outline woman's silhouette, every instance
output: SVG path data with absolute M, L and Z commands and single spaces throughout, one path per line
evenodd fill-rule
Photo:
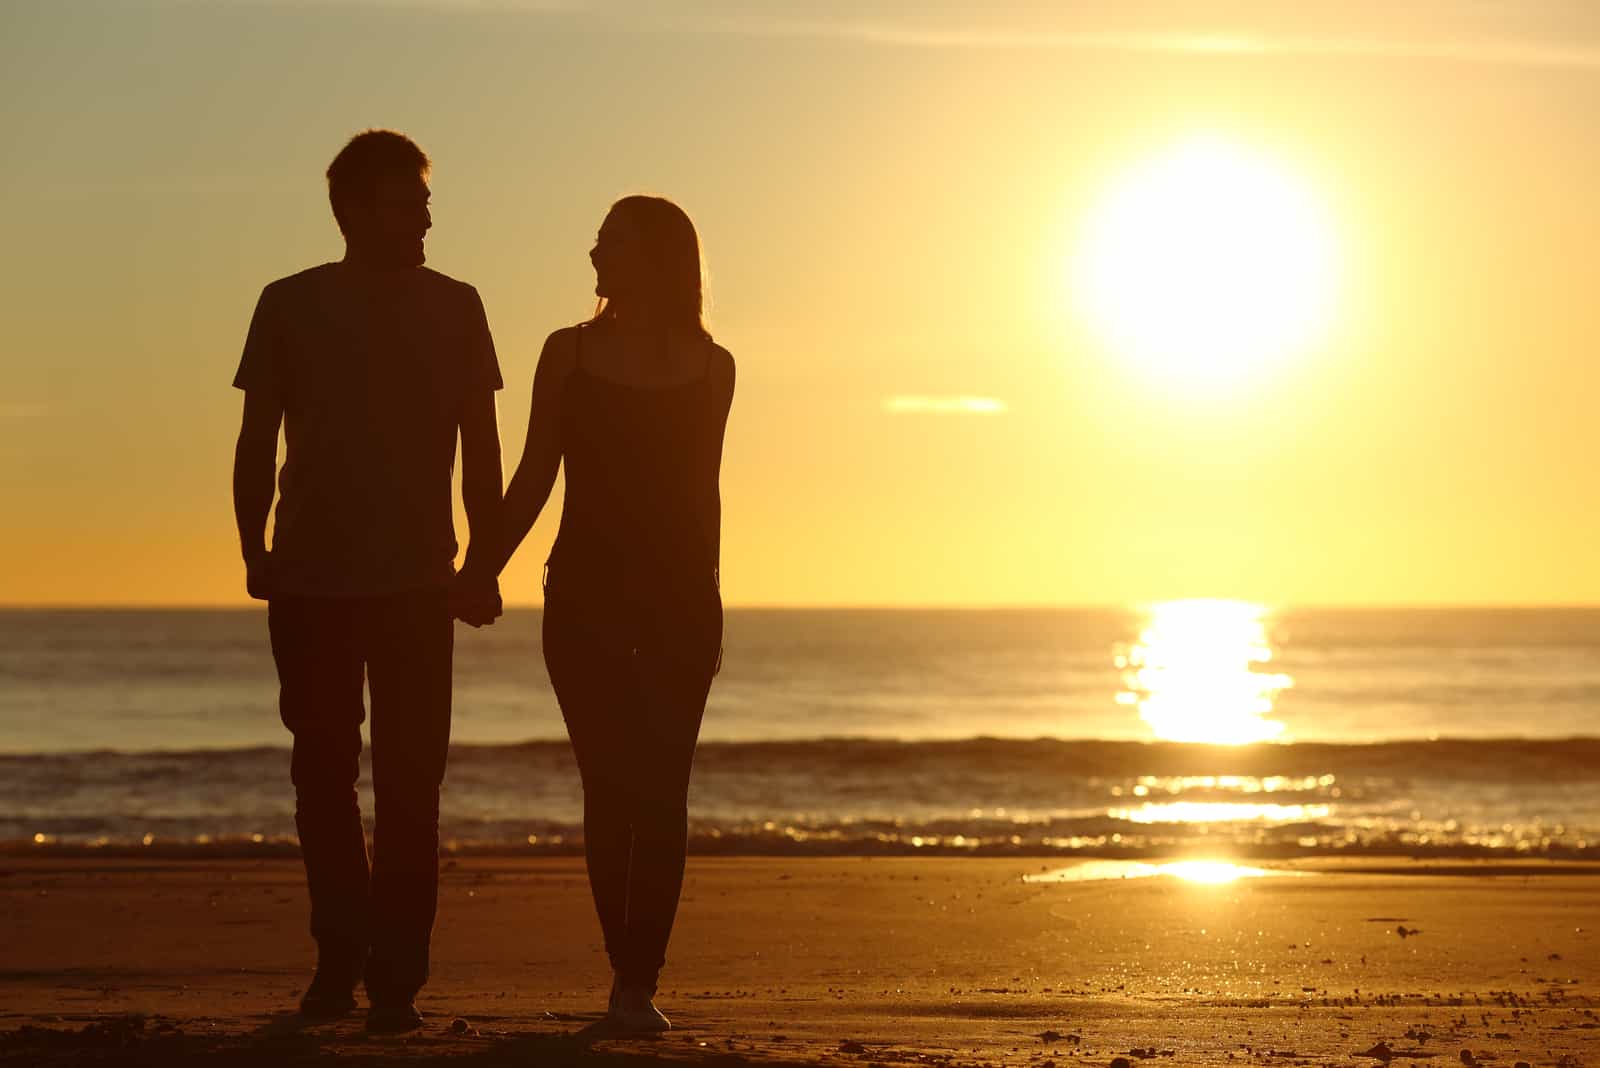
M 661 1031 L 671 1026 L 652 1001 L 679 898 L 686 856 L 688 780 L 706 698 L 720 659 L 722 612 L 718 580 L 720 527 L 719 466 L 735 375 L 732 355 L 712 341 L 703 319 L 703 273 L 698 236 L 686 213 L 662 197 L 629 196 L 611 207 L 591 252 L 600 304 L 592 320 L 551 333 L 538 360 L 526 446 L 505 500 L 507 557 L 524 538 L 546 502 L 559 466 L 565 464 L 565 498 L 559 531 L 545 571 L 544 656 L 579 765 L 584 791 L 585 850 L 593 895 L 615 977 L 607 1016 L 627 1031 Z

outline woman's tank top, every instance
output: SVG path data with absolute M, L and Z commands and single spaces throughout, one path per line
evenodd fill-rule
M 722 427 L 713 409 L 709 354 L 700 378 L 666 387 L 635 386 L 590 373 L 583 358 L 585 326 L 578 327 L 576 363 L 565 384 L 560 432 L 565 478 L 565 494 L 559 530 L 548 563 L 548 584 L 599 595 L 618 594 L 630 601 L 701 595 L 716 590 L 719 503 L 718 472 Z

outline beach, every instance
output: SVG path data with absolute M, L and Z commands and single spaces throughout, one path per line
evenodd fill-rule
M 654 1041 L 609 1038 L 596 1026 L 610 980 L 580 858 L 465 857 L 444 862 L 431 982 L 418 1000 L 428 1025 L 409 1037 L 366 1036 L 360 1018 L 306 1025 L 292 1013 L 313 964 L 303 874 L 293 858 L 202 860 L 10 856 L 0 866 L 0 1064 L 320 1064 L 333 1055 L 360 1063 L 452 1064 L 611 1063 L 1060 1065 L 1160 1064 L 1451 1064 L 1580 1066 L 1600 1062 L 1600 865 L 1383 859 L 1302 861 L 1218 884 L 1136 874 L 1150 868 L 1028 858 L 693 857 L 658 1003 L 674 1022 L 673 1032 Z

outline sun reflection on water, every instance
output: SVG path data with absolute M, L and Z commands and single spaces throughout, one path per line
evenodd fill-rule
M 1331 806 L 1324 804 L 1291 804 L 1208 802 L 1174 802 L 1170 803 L 1148 803 L 1137 808 L 1111 809 L 1108 815 L 1139 824 L 1238 822 L 1260 821 L 1271 823 L 1293 823 L 1326 818 L 1331 812 Z
M 1123 689 L 1117 695 L 1117 703 L 1134 706 L 1159 740 L 1236 745 L 1277 739 L 1284 734 L 1284 723 L 1268 718 L 1278 694 L 1293 685 L 1290 676 L 1257 667 L 1271 663 L 1273 655 L 1265 622 L 1269 611 L 1262 605 L 1230 600 L 1184 600 L 1153 604 L 1136 643 L 1117 649 L 1115 662 L 1122 675 Z

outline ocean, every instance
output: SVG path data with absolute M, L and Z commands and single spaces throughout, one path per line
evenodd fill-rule
M 921 854 L 1131 857 L 1193 855 L 1263 858 L 1333 855 L 1600 858 L 1600 609 L 1275 609 L 1229 601 L 1189 601 L 1121 609 L 869 610 L 729 610 L 725 658 L 708 706 L 691 794 L 691 850 L 696 853 Z M 287 734 L 279 723 L 264 611 L 10 610 L 0 612 L 0 852 L 192 855 L 291 852 L 295 849 Z M 454 740 L 440 818 L 447 851 L 518 855 L 582 850 L 581 789 L 541 658 L 539 609 L 514 609 L 490 629 L 457 628 Z

